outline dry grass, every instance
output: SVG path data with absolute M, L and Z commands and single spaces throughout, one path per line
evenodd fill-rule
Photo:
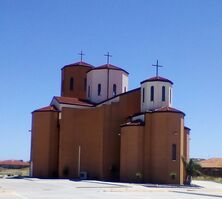
M 29 169 L 30 171 L 29 167 L 25 167 L 27 168 L 17 169 L 10 169 L 0 168 L 0 176 L 6 176 L 4 175 L 13 176 L 29 176 Z
M 203 175 L 205 176 L 200 176 L 192 178 L 195 180 L 209 181 L 213 181 L 218 183 L 222 183 L 222 177 L 218 177 L 208 176 Z

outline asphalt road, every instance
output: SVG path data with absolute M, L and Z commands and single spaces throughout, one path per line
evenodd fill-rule
M 189 187 L 181 186 L 160 185 L 146 184 L 115 183 L 108 182 L 94 181 L 82 181 L 60 180 L 59 179 L 53 180 L 47 180 L 31 178 L 25 178 L 23 179 L 0 179 L 0 199 L 75 199 L 83 199 L 87 198 L 94 199 L 105 199 L 103 198 L 112 199 L 143 199 L 141 198 L 152 199 L 156 198 L 159 199 L 191 199 L 222 198 L 222 184 L 212 182 L 200 181 L 194 181 L 194 186 Z

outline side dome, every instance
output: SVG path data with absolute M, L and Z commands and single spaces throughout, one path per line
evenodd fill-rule
M 162 107 L 172 107 L 172 88 L 173 82 L 165 78 L 157 76 L 158 77 L 153 77 L 148 79 L 141 82 L 141 111 L 143 112 L 158 109 Z

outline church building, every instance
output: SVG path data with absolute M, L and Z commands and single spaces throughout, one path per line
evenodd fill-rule
M 185 114 L 180 110 L 173 108 L 172 101 L 173 82 L 171 80 L 158 76 L 158 61 L 156 65 L 156 76 L 141 81 L 140 87 L 132 90 L 128 90 L 128 72 L 121 68 L 110 64 L 108 59 L 107 64 L 97 67 L 91 65 L 82 61 L 64 66 L 61 70 L 61 96 L 54 96 L 51 101 L 50 105 L 39 109 L 32 112 L 32 118 L 31 161 L 31 174 L 33 177 L 48 178 L 76 178 L 111 181 L 130 182 L 159 183 L 183 184 L 185 180 L 185 171 L 182 158 L 189 159 L 189 137 L 190 129 L 184 126 L 184 120 Z

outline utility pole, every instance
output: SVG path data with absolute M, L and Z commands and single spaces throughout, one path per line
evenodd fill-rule
M 81 164 L 81 147 L 79 144 L 78 151 L 78 177 L 80 178 Z

